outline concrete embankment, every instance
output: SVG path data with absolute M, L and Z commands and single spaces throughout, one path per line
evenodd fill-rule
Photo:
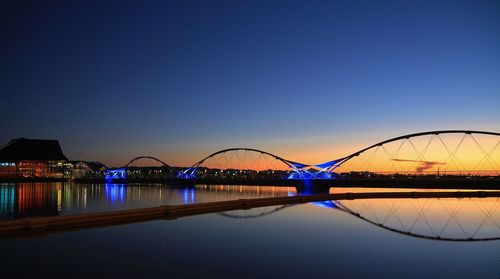
M 500 191 L 489 191 L 457 192 L 390 192 L 356 193 L 327 194 L 281 197 L 231 200 L 227 201 L 180 205 L 174 205 L 149 208 L 133 209 L 118 211 L 80 214 L 76 215 L 30 218 L 0 222 L 0 237 L 29 237 L 42 236 L 46 234 L 101 227 L 157 220 L 167 220 L 196 215 L 254 208 L 261 207 L 303 203 L 319 201 L 336 200 L 336 201 L 358 199 L 397 199 L 420 198 L 463 198 L 474 197 L 478 198 L 493 197 L 500 197 Z

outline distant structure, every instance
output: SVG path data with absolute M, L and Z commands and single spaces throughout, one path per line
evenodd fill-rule
M 0 177 L 65 177 L 71 168 L 67 158 L 63 153 L 58 140 L 27 139 L 25 138 L 12 139 L 6 146 L 0 147 Z
M 86 179 L 101 178 L 104 174 L 105 170 L 108 169 L 106 165 L 100 162 L 94 161 L 90 162 L 86 161 L 71 161 L 71 178 L 76 179 Z
M 19 138 L 11 141 L 0 149 L 0 177 L 58 177 L 72 179 L 105 179 L 109 180 L 138 179 L 185 179 L 216 183 L 228 180 L 239 183 L 252 180 L 256 181 L 290 179 L 294 180 L 329 179 L 394 179 L 444 178 L 500 177 L 500 132 L 464 130 L 437 130 L 403 135 L 384 140 L 343 157 L 318 164 L 306 164 L 286 159 L 263 150 L 245 147 L 235 147 L 221 150 L 207 156 L 188 168 L 172 166 L 153 156 L 137 156 L 121 167 L 109 167 L 97 161 L 69 161 L 63 153 L 57 140 L 43 140 Z

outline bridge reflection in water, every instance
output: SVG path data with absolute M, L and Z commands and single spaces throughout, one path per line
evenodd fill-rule
M 189 204 L 228 200 L 293 196 L 297 194 L 294 187 L 242 186 L 202 185 L 191 187 L 168 187 L 157 185 L 87 184 L 55 183 L 25 183 L 21 184 L 0 184 L 0 215 L 2 219 L 15 219 L 29 217 L 63 215 L 69 215 L 86 212 L 151 207 L 169 204 L 170 205 Z M 393 198 L 328 200 L 310 203 L 328 209 L 339 210 L 363 221 L 393 232 L 415 237 L 438 240 L 465 241 L 495 240 L 500 238 L 500 197 L 482 197 L 479 193 L 477 197 L 451 198 Z M 284 203 L 280 205 L 217 213 L 221 217 L 242 219 L 263 218 L 296 205 Z M 334 194 L 349 192 L 357 193 L 390 191 L 394 194 L 395 189 L 358 189 L 354 188 L 342 189 L 336 188 L 329 191 Z M 415 191 L 410 189 L 400 189 L 401 192 Z
M 312 202 L 316 206 L 338 210 L 342 211 L 368 223 L 393 232 L 413 237 L 436 240 L 455 241 L 483 241 L 500 239 L 500 198 L 443 198 L 407 199 L 372 199 L 366 200 L 360 199 L 352 200 Z M 241 219 L 263 217 L 295 205 L 284 205 L 260 209 L 242 210 L 218 214 L 221 216 Z
M 393 232 L 413 237 L 436 240 L 453 241 L 483 241 L 500 239 L 500 197 L 468 198 L 447 198 L 393 199 L 389 198 L 373 199 L 358 199 L 337 201 L 333 200 L 321 201 L 311 203 L 319 207 L 342 211 L 368 223 Z M 273 214 L 296 205 L 280 205 L 263 208 L 257 208 L 219 213 L 222 217 L 239 219 L 258 218 Z M 368 190 L 360 188 L 357 192 L 366 193 L 373 192 L 373 188 Z M 340 193 L 337 188 L 331 193 Z M 404 193 L 409 190 L 400 190 Z M 394 189 L 386 189 L 387 192 Z

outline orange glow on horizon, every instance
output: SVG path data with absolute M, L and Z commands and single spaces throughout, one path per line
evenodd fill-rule
M 472 174 L 495 175 L 500 168 L 500 141 L 497 136 L 477 135 L 470 136 L 462 134 L 443 134 L 438 137 L 431 135 L 401 140 L 385 144 L 381 147 L 376 147 L 366 151 L 346 162 L 335 171 L 338 173 L 356 171 L 365 171 L 379 173 L 426 174 Z M 326 142 L 304 146 L 287 145 L 256 147 L 254 148 L 269 152 L 285 159 L 306 164 L 317 164 L 344 157 L 362 149 L 374 143 L 374 142 L 367 143 L 333 144 Z M 241 152 L 233 153 L 229 152 L 208 159 L 203 166 L 220 169 L 289 170 L 286 165 L 272 157 L 250 152 Z M 182 152 L 170 153 L 157 157 L 172 166 L 189 167 L 205 157 L 221 149 L 204 148 L 206 149 L 193 149 Z M 151 161 L 135 162 L 134 166 L 160 166 L 155 162 Z

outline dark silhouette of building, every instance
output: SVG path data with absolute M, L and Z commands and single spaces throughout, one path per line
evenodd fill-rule
M 12 140 L 7 144 L 0 148 L 0 177 L 63 177 L 68 166 L 65 164 L 68 160 L 64 154 L 57 140 L 46 140 L 19 138 Z

